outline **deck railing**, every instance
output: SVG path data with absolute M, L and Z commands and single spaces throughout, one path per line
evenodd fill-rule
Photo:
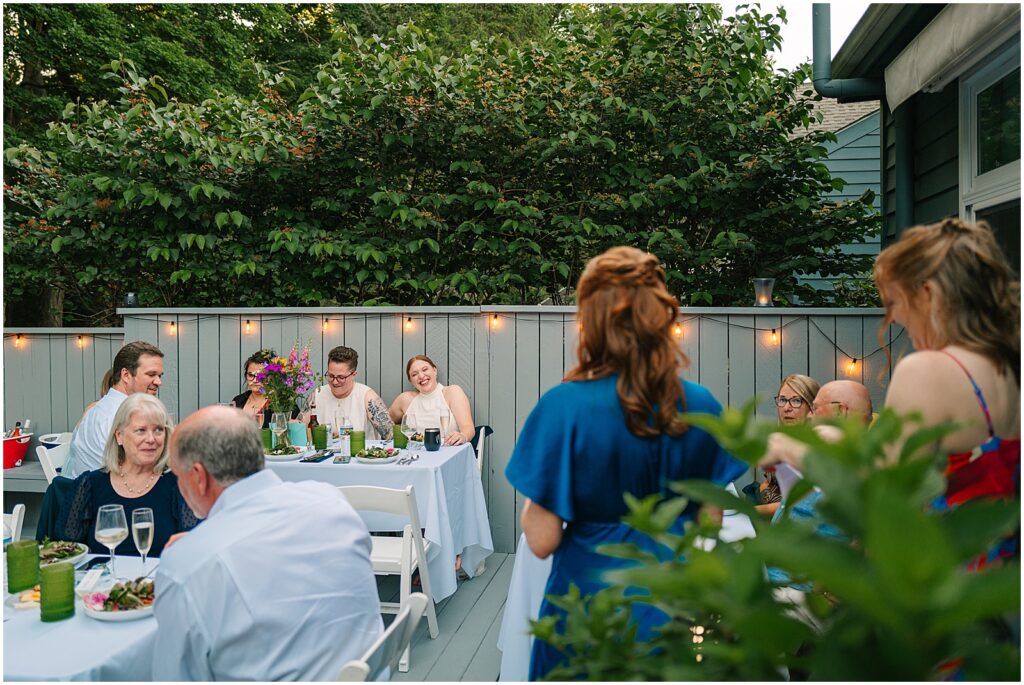
M 382 307 L 214 309 L 122 309 L 124 329 L 5 329 L 4 425 L 28 416 L 37 424 L 37 433 L 72 429 L 86 403 L 97 397 L 99 381 L 122 341 L 147 340 L 165 352 L 165 375 L 160 397 L 179 420 L 201 406 L 229 400 L 243 389 L 241 363 L 255 350 L 269 346 L 285 354 L 296 341 L 310 344 L 315 369 L 322 370 L 329 349 L 344 344 L 360 353 L 358 379 L 376 389 L 388 403 L 409 387 L 404 376 L 405 361 L 414 354 L 428 354 L 438 366 L 441 383 L 462 385 L 471 401 L 475 423 L 494 427 L 484 479 L 496 549 L 508 553 L 515 549 L 521 500 L 505 480 L 504 472 L 520 429 L 542 393 L 559 382 L 574 362 L 578 331 L 574 307 L 492 306 L 484 307 Z M 822 382 L 847 377 L 867 384 L 876 405 L 882 404 L 889 367 L 878 337 L 883 311 L 876 309 L 744 308 L 683 308 L 679 343 L 692 362 L 685 376 L 706 386 L 722 403 L 737 406 L 760 394 L 759 414 L 774 416 L 771 400 L 782 377 L 803 372 Z M 909 345 L 897 328 L 886 331 L 884 341 L 897 353 Z

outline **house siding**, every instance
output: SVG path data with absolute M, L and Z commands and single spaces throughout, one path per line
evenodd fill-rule
M 908 103 L 914 110 L 913 150 L 914 182 L 914 224 L 930 223 L 952 216 L 957 216 L 959 211 L 958 92 L 954 83 L 938 93 L 917 93 Z M 897 227 L 895 221 L 895 132 L 894 117 L 888 107 L 884 107 L 882 115 L 884 119 L 882 151 L 882 179 L 883 247 L 893 241 L 905 227 Z
M 833 202 L 856 200 L 867 190 L 875 191 L 874 207 L 881 207 L 881 173 L 879 155 L 881 134 L 880 129 L 881 114 L 877 110 L 837 132 L 837 142 L 826 144 L 827 158 L 823 160 L 833 177 L 842 179 L 847 183 L 842 190 L 834 190 L 826 196 Z M 880 235 L 869 237 L 866 243 L 852 243 L 841 246 L 844 253 L 878 255 L 881 245 Z M 831 290 L 835 277 L 823 277 L 817 274 L 799 277 L 799 282 L 811 285 L 820 290 Z

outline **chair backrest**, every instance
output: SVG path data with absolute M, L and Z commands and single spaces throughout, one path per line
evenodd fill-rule
M 14 506 L 11 514 L 4 514 L 4 523 L 10 531 L 11 535 L 11 541 L 17 541 L 20 539 L 24 521 L 24 517 L 26 508 L 24 504 L 19 503 Z
M 51 483 L 57 474 L 57 469 L 63 467 L 70 450 L 70 442 L 66 442 L 49 449 L 42 446 L 37 446 L 36 453 L 42 467 L 48 483 Z
M 481 476 L 486 454 L 487 437 L 494 433 L 493 429 L 488 425 L 479 425 L 475 427 L 475 434 L 471 443 L 476 452 L 476 457 L 478 472 Z
M 423 593 L 412 593 L 391 624 L 360 659 L 350 661 L 343 666 L 337 677 L 337 681 L 354 682 L 361 682 L 379 679 L 385 668 L 395 669 L 402 654 L 409 645 L 429 600 Z
M 339 486 L 338 488 L 356 511 L 367 511 L 400 515 L 409 517 L 409 525 L 417 542 L 417 547 L 423 549 L 422 530 L 420 525 L 414 487 L 410 485 L 402 489 L 395 489 L 372 486 Z

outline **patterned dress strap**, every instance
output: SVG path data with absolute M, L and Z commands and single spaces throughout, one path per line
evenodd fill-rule
M 951 358 L 963 371 L 967 377 L 973 388 L 974 393 L 984 414 L 987 426 L 989 438 L 995 436 L 994 427 L 988 407 L 981 390 L 964 364 L 955 356 L 946 350 L 940 350 L 945 354 Z

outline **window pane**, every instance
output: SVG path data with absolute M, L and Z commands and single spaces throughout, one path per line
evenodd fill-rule
M 975 214 L 978 221 L 985 220 L 990 226 L 1007 259 L 1018 275 L 1020 274 L 1021 259 L 1020 244 L 1021 240 L 1020 225 L 1020 199 L 979 210 Z
M 977 100 L 977 122 L 978 176 L 1020 158 L 1020 133 L 1021 127 L 1020 104 L 1020 67 L 979 93 Z

